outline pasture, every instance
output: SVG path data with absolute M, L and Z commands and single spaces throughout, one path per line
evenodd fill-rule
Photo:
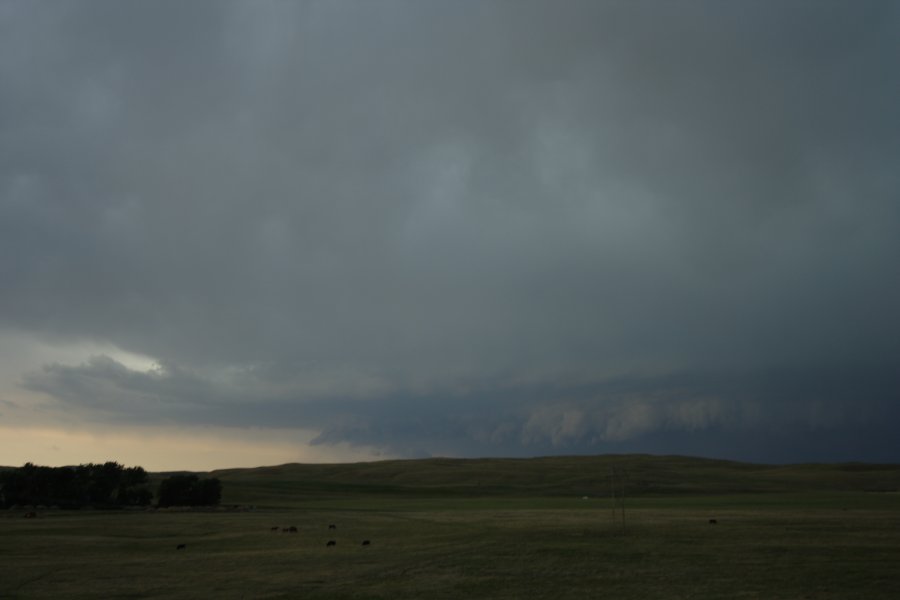
M 292 482 L 273 475 L 268 482 L 255 470 L 241 474 L 245 484 L 233 483 L 231 496 L 270 500 L 246 511 L 41 511 L 36 519 L 25 519 L 19 510 L 0 515 L 0 598 L 509 598 L 900 598 L 900 497 L 897 493 L 846 490 L 644 496 L 626 500 L 625 525 L 607 496 L 521 494 L 512 485 L 505 494 L 407 493 L 380 484 L 369 490 L 336 489 L 334 482 L 301 496 L 285 492 Z

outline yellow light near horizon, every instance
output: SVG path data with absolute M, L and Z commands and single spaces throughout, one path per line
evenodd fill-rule
M 252 467 L 297 462 L 315 463 L 361 461 L 385 458 L 366 450 L 344 446 L 310 446 L 309 441 L 315 436 L 314 432 L 299 430 L 270 430 L 216 427 L 178 428 L 153 427 L 110 430 L 87 429 L 69 430 L 47 427 L 0 427 L 0 466 L 20 466 L 27 462 L 49 466 L 58 466 L 115 461 L 128 466 L 140 465 L 149 471 L 185 470 L 206 471 L 222 468 Z

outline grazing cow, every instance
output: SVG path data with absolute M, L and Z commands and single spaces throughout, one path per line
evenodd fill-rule
M 186 549 L 186 544 L 179 544 L 176 546 L 176 550 L 181 550 Z
M 709 524 L 713 525 L 717 524 L 717 520 L 715 519 L 709 519 Z
M 279 526 L 275 526 L 270 528 L 270 531 L 275 532 L 279 531 L 280 527 Z
M 328 529 L 331 530 L 336 530 L 336 525 L 334 524 L 329 524 Z
M 326 545 L 327 547 L 336 546 L 336 541 L 334 540 L 329 540 Z
M 363 540 L 361 545 L 364 546 L 369 546 L 370 544 L 370 540 Z
M 288 528 L 288 531 L 291 533 L 298 533 L 298 530 L 296 526 L 292 526 Z

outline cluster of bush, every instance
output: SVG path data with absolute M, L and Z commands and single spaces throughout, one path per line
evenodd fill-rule
M 211 506 L 220 504 L 221 494 L 221 483 L 217 478 L 201 479 L 197 475 L 183 474 L 170 476 L 162 481 L 159 486 L 157 503 L 158 507 L 179 506 Z
M 119 508 L 133 506 L 148 506 L 152 503 L 154 495 L 151 490 L 147 472 L 140 466 L 126 467 L 116 462 L 108 462 L 101 464 L 84 464 L 72 467 L 45 467 L 28 463 L 21 467 L 0 471 L 0 507 L 7 508 L 14 506 L 56 506 L 67 509 L 88 507 L 103 508 Z M 219 504 L 221 496 L 221 484 L 218 479 L 201 479 L 194 475 L 174 475 L 161 481 L 157 495 L 157 506 L 194 506 Z

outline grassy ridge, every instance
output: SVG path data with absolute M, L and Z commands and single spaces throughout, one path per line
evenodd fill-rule
M 438 459 L 333 465 L 295 465 L 210 472 L 222 480 L 226 504 L 255 504 L 252 511 L 40 511 L 38 518 L 23 519 L 21 511 L 0 511 L 0 598 L 28 599 L 187 598 L 353 599 L 488 598 L 492 600 L 622 598 L 892 599 L 900 596 L 900 493 L 868 493 L 896 489 L 900 473 L 898 465 L 755 465 L 686 457 L 617 456 L 463 460 Z M 627 473 L 627 524 L 607 496 L 610 468 Z M 297 534 L 280 531 L 296 525 Z
M 783 494 L 750 494 L 767 502 L 756 507 L 692 505 L 692 497 L 682 496 L 665 508 L 640 507 L 628 510 L 627 532 L 602 504 L 568 499 L 569 508 L 551 507 L 542 499 L 524 499 L 513 509 L 507 497 L 482 498 L 480 509 L 470 510 L 451 497 L 431 510 L 359 510 L 370 503 L 362 497 L 342 508 L 207 513 L 56 511 L 31 520 L 0 514 L 0 598 L 32 599 L 185 598 L 356 599 L 489 598 L 493 600 L 615 598 L 733 598 L 842 600 L 846 598 L 889 599 L 900 597 L 900 508 L 808 509 L 800 493 L 785 504 Z M 290 525 L 298 527 L 297 535 L 269 530 Z M 849 494 L 869 498 L 897 497 L 893 494 Z M 718 519 L 717 526 L 707 524 L 710 516 Z
M 297 502 L 330 501 L 344 497 L 425 499 L 436 497 L 478 498 L 483 497 L 538 498 L 610 495 L 610 474 L 615 470 L 619 482 L 624 477 L 627 495 L 631 497 L 733 495 L 737 494 L 876 491 L 887 492 L 900 490 L 900 465 L 842 464 L 766 465 L 677 456 L 623 455 L 551 457 L 524 459 L 443 459 L 397 460 L 343 464 L 291 464 L 251 469 L 231 469 L 214 471 L 209 474 L 223 480 L 223 503 L 290 506 Z

